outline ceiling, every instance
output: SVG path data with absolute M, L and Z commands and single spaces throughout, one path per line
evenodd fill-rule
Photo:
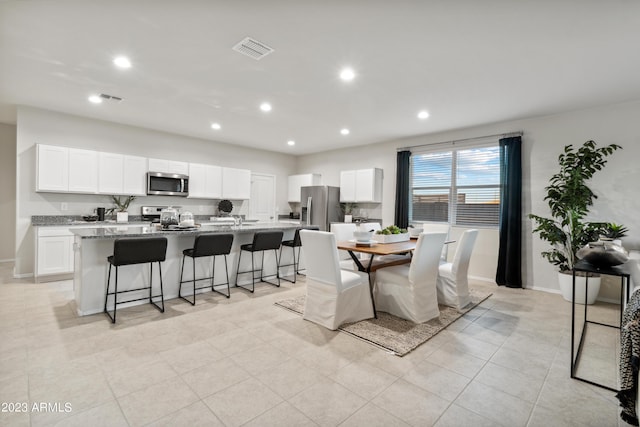
M 477 125 L 640 99 L 640 0 L 518 0 L 412 0 L 238 0 L 126 1 L 0 0 L 0 122 L 15 123 L 17 104 L 217 141 L 298 155 Z M 275 51 L 258 62 L 231 49 L 247 36 L 271 46 Z M 122 102 L 88 103 L 88 95 L 101 93 L 122 97 Z M 128 55 L 133 65 L 128 71 L 116 68 L 112 62 L 116 55 Z M 345 65 L 354 68 L 357 77 L 347 84 L 337 76 Z M 263 100 L 272 103 L 272 112 L 264 113 L 258 107 Z M 416 118 L 421 109 L 431 113 L 426 121 Z M 339 133 L 345 126 L 352 132 L 345 137 Z M 210 129 L 213 122 L 221 124 L 221 130 Z

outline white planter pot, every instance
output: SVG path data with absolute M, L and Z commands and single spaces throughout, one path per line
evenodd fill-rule
M 410 238 L 408 231 L 407 233 L 385 235 L 381 234 L 374 234 L 372 239 L 382 244 L 389 243 L 395 243 L 397 242 L 408 241 Z
M 558 272 L 558 278 L 560 290 L 564 299 L 570 302 L 572 301 L 572 274 L 567 274 Z M 593 304 L 596 300 L 600 289 L 601 279 L 598 275 L 598 277 L 589 277 L 588 284 L 587 304 Z M 585 298 L 585 284 L 586 278 L 581 276 L 576 276 L 576 303 L 580 304 L 584 304 Z
M 119 223 L 124 223 L 128 222 L 128 212 L 117 212 L 116 215 L 116 222 Z

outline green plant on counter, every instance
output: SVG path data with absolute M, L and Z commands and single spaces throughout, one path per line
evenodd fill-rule
M 402 229 L 395 225 L 392 225 L 376 232 L 376 234 L 386 235 L 397 234 L 402 234 L 407 233 L 407 229 Z
M 358 208 L 358 206 L 356 203 L 346 202 L 344 203 L 340 203 L 339 205 L 341 210 L 343 214 L 348 215 L 352 215 L 354 211 L 354 210 Z
M 111 213 L 116 212 L 127 212 L 129 205 L 135 200 L 136 196 L 118 196 L 112 195 L 111 198 L 112 201 L 115 206 L 114 208 L 110 208 L 107 212 L 111 214 Z

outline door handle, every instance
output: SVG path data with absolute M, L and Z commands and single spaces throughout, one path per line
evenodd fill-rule
M 311 225 L 311 213 L 312 197 L 308 197 L 307 202 L 307 224 L 305 225 Z

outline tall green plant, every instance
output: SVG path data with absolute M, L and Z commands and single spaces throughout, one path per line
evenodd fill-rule
M 594 140 L 588 140 L 577 150 L 571 145 L 564 146 L 564 152 L 559 155 L 558 160 L 560 171 L 551 177 L 548 185 L 545 189 L 547 194 L 544 199 L 548 204 L 552 217 L 547 218 L 532 214 L 528 215 L 537 224 L 533 232 L 538 233 L 541 239 L 549 242 L 552 246 L 551 250 L 542 252 L 542 256 L 563 271 L 571 270 L 577 259 L 576 254 L 579 249 L 587 243 L 597 239 L 598 235 L 607 232 L 608 223 L 598 222 L 584 222 L 583 220 L 597 196 L 587 185 L 587 181 L 591 179 L 595 173 L 604 167 L 608 156 L 621 147 L 615 144 L 597 148 Z

